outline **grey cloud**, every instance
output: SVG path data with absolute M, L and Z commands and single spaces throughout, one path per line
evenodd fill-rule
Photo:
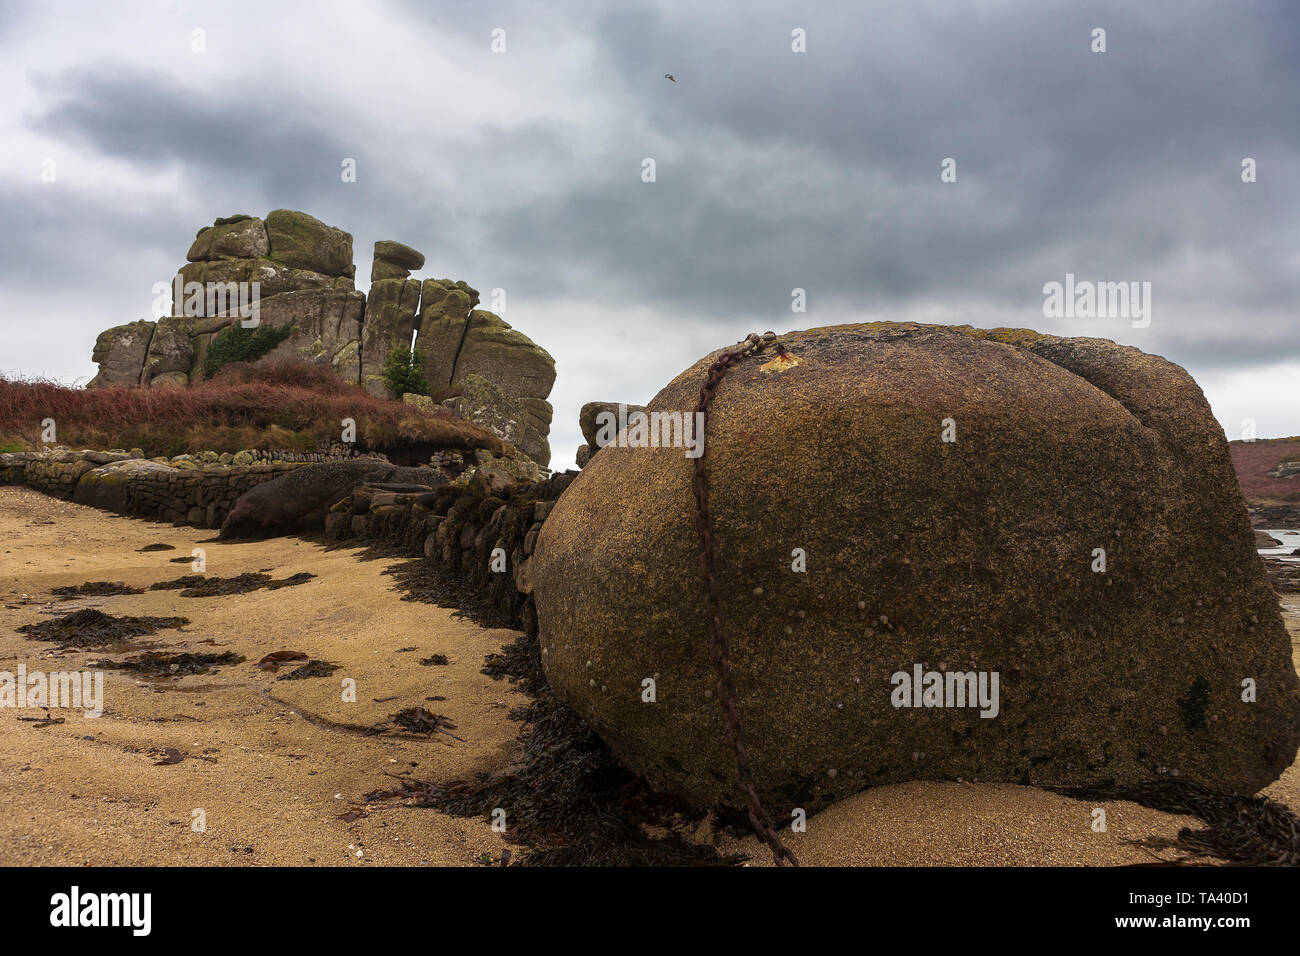
M 458 83 L 394 92 L 391 102 L 348 100 L 322 112 L 312 104 L 318 62 L 289 60 L 214 84 L 119 62 L 101 50 L 75 71 L 45 71 L 39 54 L 0 32 L 8 56 L 26 57 L 41 106 L 26 117 L 29 127 L 87 154 L 121 160 L 147 173 L 179 168 L 181 186 L 172 208 L 129 209 L 112 196 L 79 206 L 7 187 L 0 203 L 25 224 L 21 235 L 0 237 L 0 273 L 8 281 L 49 280 L 57 259 L 90 263 L 87 281 L 105 283 L 92 325 L 126 321 L 144 308 L 96 262 L 179 262 L 194 229 L 219 215 L 295 206 L 353 232 L 362 275 L 374 239 L 397 238 L 427 253 L 426 274 L 464 278 L 482 290 L 507 289 L 512 321 L 558 354 L 562 392 L 576 400 L 565 376 L 612 399 L 625 379 L 602 357 L 612 337 L 645 335 L 635 381 L 665 381 L 690 362 L 661 339 L 694 335 L 721 345 L 738 331 L 931 313 L 965 321 L 1110 337 L 1166 354 L 1198 374 L 1300 359 L 1294 316 L 1300 290 L 1294 243 L 1300 188 L 1291 173 L 1300 158 L 1299 10 L 1281 0 L 1077 4 L 1009 2 L 718 6 L 640 3 L 394 5 L 390 28 L 426 37 L 463 72 Z M 1068 272 L 1084 278 L 1152 281 L 1157 309 L 1150 330 L 1133 330 L 1122 322 L 1052 322 L 1041 317 L 1042 285 Z M 518 81 L 557 90 L 560 117 L 483 115 L 457 129 L 440 125 L 446 97 L 473 97 L 480 78 L 510 76 L 484 54 L 492 27 L 508 29 L 511 56 L 530 58 Z M 597 330 L 555 329 L 568 304 L 578 304 Z M 359 158 L 360 182 L 342 188 L 337 165 L 343 155 Z M 1107 28 L 1109 53 L 1088 52 L 1089 30 Z M 658 159 L 658 182 L 644 185 L 638 175 L 645 155 Z M 1241 157 L 1258 159 L 1260 182 L 1240 183 Z M 957 158 L 958 183 L 939 183 L 939 160 Z M 790 313 L 790 290 L 808 289 L 809 314 Z M 809 53 L 790 53 L 790 29 L 807 29 Z M 556 37 L 577 39 L 577 54 L 549 55 Z

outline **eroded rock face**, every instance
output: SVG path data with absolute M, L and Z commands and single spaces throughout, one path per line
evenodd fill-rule
M 454 385 L 464 380 L 467 375 L 477 374 L 491 381 L 508 397 L 517 401 L 527 397 L 548 397 L 555 380 L 555 363 L 550 354 L 491 312 L 476 310 L 471 313 L 468 326 L 451 380 Z
M 313 361 L 328 361 L 340 378 L 355 383 L 358 377 L 358 345 L 366 296 L 358 292 L 343 290 L 285 292 L 261 303 L 261 323 L 269 327 L 294 326 L 295 332 L 269 353 L 268 357 L 295 357 Z
M 398 344 L 409 345 L 415 325 L 421 284 L 418 279 L 381 279 L 372 283 L 366 306 L 361 347 L 361 383 L 368 391 L 378 396 L 388 396 L 388 390 L 383 381 L 383 369 L 394 346 Z
M 1164 359 L 1098 339 L 1066 339 L 1026 332 L 879 323 L 793 332 L 782 339 L 801 364 L 777 372 L 765 356 L 740 362 L 718 388 L 705 445 L 725 628 L 751 756 L 760 789 L 777 819 L 792 807 L 814 808 L 869 786 L 915 779 L 972 779 L 1042 785 L 1129 783 L 1171 776 L 1245 794 L 1260 789 L 1292 762 L 1300 739 L 1300 691 L 1285 630 L 1259 560 L 1221 429 L 1191 376 Z M 691 488 L 692 462 L 681 449 L 611 446 L 592 458 L 543 525 L 530 566 L 547 678 L 631 769 L 701 804 L 740 803 L 714 693 Z M 919 665 L 926 672 L 1000 675 L 995 717 L 968 706 L 896 707 L 903 681 Z M 715 352 L 672 381 L 647 407 L 690 413 Z M 656 703 L 641 699 L 646 678 L 655 681 Z M 1243 681 L 1256 688 L 1256 701 L 1243 702 Z
M 192 337 L 194 333 L 194 320 L 187 317 L 171 316 L 158 319 L 146 356 L 139 384 L 187 384 L 189 370 L 193 366 L 194 348 Z
M 447 279 L 437 280 L 429 279 L 422 283 L 421 294 L 419 335 L 415 346 L 422 356 L 426 376 L 432 388 L 440 388 L 451 384 L 455 363 L 465 337 L 466 323 L 472 310 L 479 300 L 479 293 L 465 283 Z
M 144 319 L 105 330 L 97 337 L 92 356 L 93 361 L 99 364 L 99 373 L 89 382 L 87 387 L 126 386 L 139 384 L 141 374 L 154 330 L 155 324 Z

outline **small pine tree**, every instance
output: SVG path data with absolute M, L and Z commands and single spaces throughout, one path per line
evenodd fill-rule
M 397 345 L 392 350 L 383 369 L 383 381 L 391 393 L 399 397 L 406 393 L 428 395 L 429 385 L 424 375 L 422 355 L 407 346 Z

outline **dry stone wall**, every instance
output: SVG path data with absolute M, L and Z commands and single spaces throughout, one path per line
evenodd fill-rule
M 249 489 L 303 465 L 332 459 L 329 455 L 296 454 L 293 460 L 257 460 L 251 452 L 212 457 L 213 461 L 194 456 L 178 456 L 173 459 L 147 459 L 122 452 L 60 449 L 49 451 L 0 455 L 0 483 L 28 486 L 49 495 L 132 516 L 157 519 L 206 528 L 218 528 L 237 499 Z

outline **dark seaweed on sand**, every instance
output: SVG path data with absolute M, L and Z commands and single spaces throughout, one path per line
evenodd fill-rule
M 488 657 L 482 672 L 497 679 L 507 679 L 532 699 L 510 715 L 523 723 L 522 752 L 513 772 L 440 786 L 403 777 L 395 788 L 366 795 L 368 800 L 401 798 L 457 816 L 490 818 L 495 808 L 507 809 L 507 838 L 530 848 L 510 865 L 588 866 L 735 865 L 746 859 L 741 856 L 721 857 L 711 845 L 688 842 L 681 834 L 698 826 L 707 814 L 670 795 L 653 792 L 646 783 L 626 770 L 577 714 L 552 695 L 541 668 L 540 645 L 536 636 L 523 635 Z M 469 597 L 430 562 L 415 561 L 392 570 L 409 598 L 460 607 L 465 615 L 489 626 L 504 626 L 498 611 Z M 739 823 L 739 814 L 726 823 Z
M 1188 852 L 1192 857 L 1215 857 L 1235 864 L 1257 866 L 1300 866 L 1300 819 L 1286 807 L 1263 797 L 1222 793 L 1192 782 L 1165 780 L 1131 785 L 1072 788 L 1053 788 L 1068 796 L 1081 799 L 1125 800 L 1168 813 L 1194 816 L 1209 825 L 1204 829 L 1183 828 L 1175 839 L 1149 838 L 1140 842 L 1153 848 L 1171 848 Z
M 64 648 L 80 647 L 87 648 L 99 647 L 154 633 L 160 629 L 181 627 L 189 623 L 189 619 L 182 617 L 142 617 L 109 615 L 96 609 L 82 609 L 34 624 L 24 625 L 16 629 L 33 640 L 54 642 Z
M 128 586 L 121 582 L 96 581 L 83 583 L 79 585 L 70 585 L 54 588 L 51 593 L 59 596 L 66 600 L 79 597 L 92 596 L 130 595 L 143 593 L 142 589 Z
M 340 669 L 340 665 L 333 664 L 325 661 L 313 659 L 291 671 L 276 678 L 281 681 L 323 677 L 327 677 Z
M 213 673 L 216 667 L 242 663 L 246 660 L 243 656 L 229 651 L 218 654 L 185 652 L 172 654 L 152 651 L 118 662 L 104 660 L 94 662 L 89 666 L 107 669 L 118 669 L 148 677 L 178 676 Z
M 246 593 L 264 588 L 273 589 L 298 585 L 316 576 L 308 572 L 300 572 L 281 580 L 273 580 L 269 574 L 262 572 L 248 572 L 232 577 L 226 578 L 201 574 L 186 575 L 169 581 L 157 582 L 150 586 L 150 590 L 180 590 L 180 597 L 196 598 Z

